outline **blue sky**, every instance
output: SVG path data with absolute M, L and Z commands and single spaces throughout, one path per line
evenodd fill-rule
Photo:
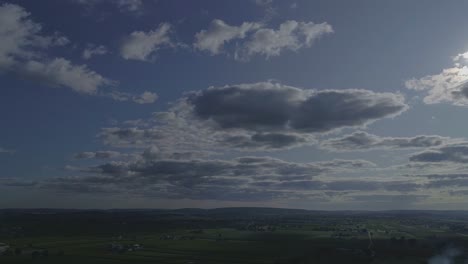
M 468 36 L 463 27 L 468 21 L 464 11 L 468 4 L 457 0 L 443 5 L 438 1 L 231 1 L 50 0 L 46 1 L 2 1 L 0 7 L 0 79 L 1 86 L 0 113 L 2 124 L 0 132 L 0 207 L 72 207 L 76 208 L 269 206 L 320 209 L 467 209 L 463 202 L 468 194 L 468 150 L 466 114 L 468 103 Z

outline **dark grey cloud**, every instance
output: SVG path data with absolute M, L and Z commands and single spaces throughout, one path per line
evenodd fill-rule
M 113 161 L 85 169 L 85 171 L 101 173 L 105 175 L 125 176 L 126 175 L 136 175 L 143 176 L 158 180 L 165 179 L 195 178 L 218 177 L 239 177 L 254 178 L 258 176 L 266 175 L 272 178 L 280 176 L 292 176 L 303 175 L 311 177 L 316 176 L 327 171 L 343 169 L 349 169 L 357 166 L 362 167 L 369 166 L 375 166 L 371 162 L 357 160 L 355 161 L 344 161 L 342 160 L 326 162 L 304 163 L 287 162 L 279 159 L 268 157 L 242 157 L 231 160 L 201 159 L 180 160 L 170 159 L 162 159 L 158 160 L 150 159 L 126 162 L 122 161 Z M 142 155 L 146 156 L 146 152 Z
M 312 195 L 309 191 L 326 190 L 345 190 L 345 184 L 351 187 L 347 189 L 353 190 L 359 186 L 368 186 L 364 183 L 357 183 L 345 182 L 342 187 L 335 187 L 333 183 L 314 180 L 315 177 L 356 169 L 373 168 L 375 164 L 362 160 L 334 160 L 321 162 L 303 163 L 290 162 L 270 157 L 246 156 L 228 160 L 204 159 L 160 159 L 152 156 L 148 157 L 147 149 L 139 158 L 129 161 L 112 161 L 95 166 L 73 169 L 83 174 L 79 176 L 55 178 L 46 180 L 38 184 L 39 188 L 56 189 L 77 192 L 94 193 L 129 193 L 149 197 L 181 198 L 192 199 L 215 199 L 239 201 L 258 200 L 267 200 L 283 198 L 297 198 Z M 371 189 L 371 186 L 359 188 Z M 272 182 L 262 186 L 261 183 Z M 383 188 L 376 185 L 375 188 Z
M 191 149 L 220 151 L 228 148 L 239 151 L 271 151 L 313 144 L 317 135 L 348 127 L 361 127 L 380 119 L 395 116 L 408 109 L 401 94 L 377 93 L 365 90 L 328 90 L 322 91 L 306 90 L 270 82 L 268 82 L 219 87 L 214 87 L 189 93 L 180 99 L 166 112 L 158 112 L 145 121 L 140 119 L 136 122 L 127 122 L 119 127 L 103 128 L 99 136 L 105 144 L 114 146 L 145 147 L 149 145 L 156 145 L 163 151 L 168 148 L 186 151 Z
M 425 186 L 428 188 L 437 188 L 456 187 L 468 187 L 468 178 L 453 178 L 449 179 L 445 179 L 433 180 L 426 184 Z
M 423 177 L 429 179 L 445 179 L 464 178 L 468 178 L 468 174 L 460 173 L 461 174 L 453 173 L 451 174 L 433 174 L 415 175 L 410 175 L 408 176 L 415 177 Z
M 245 150 L 274 150 L 290 148 L 307 144 L 310 144 L 315 141 L 306 135 L 302 135 L 297 133 L 284 133 L 280 132 L 270 133 L 263 132 L 250 135 L 245 133 L 234 134 L 223 137 L 220 143 L 233 148 Z
M 410 156 L 410 161 L 415 162 L 439 163 L 443 162 L 464 163 L 468 161 L 468 143 L 464 143 L 444 145 L 442 147 L 426 150 L 422 152 L 416 153 Z
M 449 191 L 449 195 L 454 196 L 467 196 L 468 194 L 468 190 L 451 190 L 453 191 Z
M 349 196 L 352 200 L 360 202 L 375 203 L 393 203 L 398 206 L 400 207 L 403 205 L 410 203 L 420 202 L 429 197 L 428 195 L 415 195 L 411 194 L 403 195 L 378 194 L 377 194 L 373 194 L 369 195 L 353 195 Z
M 389 93 L 377 93 L 366 90 L 326 90 L 320 91 L 304 90 L 288 86 L 270 83 L 257 83 L 234 86 L 228 86 L 216 88 L 212 87 L 192 94 L 187 100 L 193 108 L 194 115 L 203 120 L 211 120 L 222 129 L 242 129 L 262 132 L 269 131 L 325 132 L 345 127 L 358 127 L 382 118 L 394 116 L 399 114 L 407 109 L 404 99 L 401 95 Z
M 35 181 L 28 179 L 24 179 L 16 177 L 17 178 L 4 178 L 0 177 L 0 186 L 13 187 L 33 187 L 37 185 L 38 183 L 39 182 Z
M 359 131 L 339 138 L 334 138 L 326 140 L 321 143 L 321 147 L 328 150 L 337 151 L 354 151 L 374 149 L 394 149 L 417 148 L 437 147 L 449 142 L 451 139 L 447 137 L 443 137 L 435 135 L 420 135 L 413 137 L 382 137 L 367 133 L 368 132 Z
M 365 180 L 336 180 L 332 181 L 314 180 L 298 180 L 296 181 L 285 181 L 281 182 L 277 181 L 261 181 L 253 183 L 253 185 L 267 187 L 274 189 L 287 190 L 309 190 L 332 191 L 395 191 L 403 193 L 415 191 L 421 188 L 423 185 L 409 181 L 387 181 Z
M 161 151 L 158 147 L 154 146 L 145 149 L 141 156 L 142 156 L 142 158 L 148 161 L 155 160 L 169 159 L 176 160 L 183 160 L 198 159 L 212 155 L 213 154 L 209 152 L 195 151 L 173 152 L 165 152 Z

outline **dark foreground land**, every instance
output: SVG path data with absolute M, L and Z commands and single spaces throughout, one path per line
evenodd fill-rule
M 191 209 L 169 210 L 18 210 L 0 210 L 0 263 L 86 263 L 193 263 L 205 264 L 264 263 L 428 263 L 432 264 L 457 263 L 468 263 L 468 212 L 442 211 L 331 212 L 259 208 L 224 208 L 211 210 Z

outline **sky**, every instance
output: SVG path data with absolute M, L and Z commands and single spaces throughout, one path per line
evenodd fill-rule
M 17 1 L 0 1 L 0 208 L 209 208 L 233 206 L 257 206 L 333 210 L 437 209 L 467 210 L 468 182 L 468 121 L 468 34 L 464 27 L 468 22 L 466 0 L 429 1 L 247 0 L 240 1 L 124 0 L 71 0 Z

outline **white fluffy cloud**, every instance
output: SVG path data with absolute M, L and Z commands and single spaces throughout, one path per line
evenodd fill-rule
M 146 104 L 155 102 L 157 100 L 158 96 L 156 93 L 148 92 L 150 91 L 146 91 L 141 94 L 142 95 L 135 96 L 133 97 L 133 101 L 140 104 Z
M 69 42 L 67 38 L 58 34 L 48 35 L 41 35 L 42 27 L 40 24 L 36 23 L 29 18 L 30 14 L 20 6 L 12 4 L 1 4 L 0 9 L 0 69 L 7 70 L 25 60 L 41 57 L 41 51 L 47 48 L 54 46 L 64 45 Z
M 143 7 L 143 1 L 141 0 L 120 0 L 116 1 L 117 4 L 121 10 L 127 10 L 133 12 L 141 11 Z
M 296 51 L 304 47 L 310 47 L 314 41 L 326 34 L 333 33 L 333 27 L 326 22 L 318 24 L 311 22 L 299 22 L 292 20 L 280 24 L 278 29 L 267 28 L 263 23 L 244 22 L 239 26 L 231 26 L 221 20 L 217 19 L 212 21 L 210 27 L 197 33 L 195 37 L 194 47 L 199 50 L 208 52 L 213 55 L 223 53 L 232 54 L 235 59 L 243 60 L 247 60 L 253 56 L 258 55 L 264 56 L 267 58 L 280 55 L 282 51 L 287 50 Z M 225 51 L 227 44 L 236 41 L 232 51 Z
M 101 87 L 112 84 L 112 81 L 91 70 L 85 65 L 76 65 L 64 58 L 47 58 L 43 52 L 49 47 L 64 45 L 68 43 L 68 39 L 58 34 L 50 35 L 41 34 L 42 26 L 36 23 L 29 18 L 30 14 L 18 5 L 4 4 L 0 6 L 0 50 L 0 69 L 9 72 L 13 72 L 22 77 L 56 87 L 67 87 L 77 92 L 89 94 L 95 94 Z
M 312 22 L 299 22 L 292 20 L 291 21 L 287 21 L 281 24 L 277 30 L 266 28 L 258 29 L 253 35 L 244 45 L 244 50 L 241 51 L 240 56 L 249 58 L 254 55 L 263 55 L 267 58 L 280 55 L 283 50 L 289 50 L 296 51 L 303 47 L 310 47 L 315 40 L 326 34 L 333 33 L 332 27 L 327 23 L 316 24 Z
M 120 53 L 123 58 L 128 60 L 131 59 L 136 60 L 147 61 L 152 59 L 154 54 L 162 47 L 174 47 L 175 45 L 172 41 L 170 36 L 172 28 L 171 24 L 165 23 L 161 23 L 157 29 L 146 32 L 142 31 L 135 31 L 125 38 L 120 48 Z
M 414 78 L 406 81 L 405 86 L 409 89 L 425 93 L 424 102 L 428 104 L 447 102 L 460 106 L 468 106 L 468 60 L 467 62 L 468 53 L 463 53 L 454 57 L 454 63 L 453 67 L 443 69 L 440 73 L 432 75 L 428 75 L 421 78 Z
M 194 47 L 199 50 L 204 51 L 208 51 L 210 54 L 215 55 L 221 53 L 223 50 L 223 46 L 229 42 L 236 39 L 241 39 L 245 38 L 247 33 L 260 28 L 262 24 L 256 23 L 245 22 L 238 26 L 231 26 L 227 24 L 223 21 L 218 19 L 216 19 L 211 22 L 210 27 L 206 30 L 202 30 L 195 35 L 195 40 Z
M 82 53 L 82 57 L 87 60 L 96 55 L 103 55 L 108 53 L 109 52 L 105 46 L 101 45 L 97 46 L 92 44 L 88 44 L 86 48 L 84 49 Z
M 91 70 L 85 65 L 75 65 L 63 58 L 56 58 L 49 61 L 41 61 L 31 60 L 25 63 L 21 70 L 21 74 L 29 78 L 46 84 L 55 87 L 67 87 L 77 92 L 87 94 L 96 94 L 99 88 L 103 86 L 111 85 L 112 81 Z
M 128 93 L 120 92 L 113 89 L 117 82 L 109 79 L 94 71 L 84 64 L 82 65 L 75 64 L 70 60 L 60 57 L 51 57 L 47 55 L 48 49 L 58 46 L 62 46 L 68 44 L 69 40 L 65 37 L 57 33 L 49 34 L 44 33 L 41 25 L 35 22 L 30 18 L 30 14 L 20 6 L 12 4 L 1 4 L 0 9 L 0 71 L 11 73 L 23 78 L 46 85 L 54 87 L 61 87 L 68 88 L 76 92 L 84 94 L 110 97 L 116 100 L 125 101 L 130 100 L 139 104 L 152 103 L 157 99 L 156 93 L 146 92 L 140 95 L 135 95 Z M 87 59 L 94 55 L 105 54 L 107 51 L 104 46 L 94 46 L 90 45 L 83 53 L 83 57 Z M 103 88 L 110 88 L 110 91 L 103 91 Z

